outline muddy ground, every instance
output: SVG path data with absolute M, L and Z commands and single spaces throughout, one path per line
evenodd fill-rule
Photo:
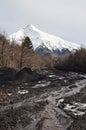
M 0 86 L 0 130 L 86 130 L 86 75 L 84 74 L 69 72 L 65 72 L 59 71 L 55 69 L 44 69 L 36 72 L 44 76 L 44 78 L 42 79 L 24 82 L 20 81 L 9 81 L 3 82 Z

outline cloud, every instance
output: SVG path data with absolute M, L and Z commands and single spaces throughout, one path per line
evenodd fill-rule
M 64 39 L 76 42 L 81 43 L 81 42 L 86 43 L 86 36 L 85 38 L 86 30 L 86 16 L 85 18 L 86 12 L 86 0 L 64 0 L 14 0 L 16 1 L 8 0 L 1 0 L 0 9 L 0 17 L 1 15 L 0 22 L 0 26 L 5 27 L 9 34 L 10 33 L 14 32 L 18 29 L 24 26 L 24 25 L 32 23 L 33 24 L 39 28 L 49 33 L 50 33 L 63 37 Z

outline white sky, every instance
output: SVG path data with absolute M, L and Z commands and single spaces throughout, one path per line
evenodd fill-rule
M 24 26 L 28 24 L 32 24 L 42 30 L 51 34 L 53 34 L 57 36 L 59 36 L 67 40 L 78 43 L 84 44 L 86 45 L 86 5 L 86 0 L 0 0 L 0 28 L 3 30 L 7 30 L 5 31 L 9 34 L 13 33 L 17 31 Z

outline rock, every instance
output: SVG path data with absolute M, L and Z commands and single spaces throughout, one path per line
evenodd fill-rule
M 24 68 L 17 72 L 15 76 L 16 81 L 17 80 L 26 81 L 24 82 L 29 81 L 33 81 L 37 80 L 42 79 L 42 75 L 38 74 L 36 71 L 32 71 L 31 68 L 24 67 Z

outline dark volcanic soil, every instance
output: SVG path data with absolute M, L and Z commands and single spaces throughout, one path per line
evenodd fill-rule
M 39 80 L 28 81 L 24 82 L 20 81 L 7 81 L 4 83 L 0 85 L 0 130 L 86 130 L 86 75 L 77 73 L 67 72 L 58 71 L 54 69 L 50 70 L 45 69 L 37 72 L 38 73 L 42 75 L 46 78 L 39 78 Z

